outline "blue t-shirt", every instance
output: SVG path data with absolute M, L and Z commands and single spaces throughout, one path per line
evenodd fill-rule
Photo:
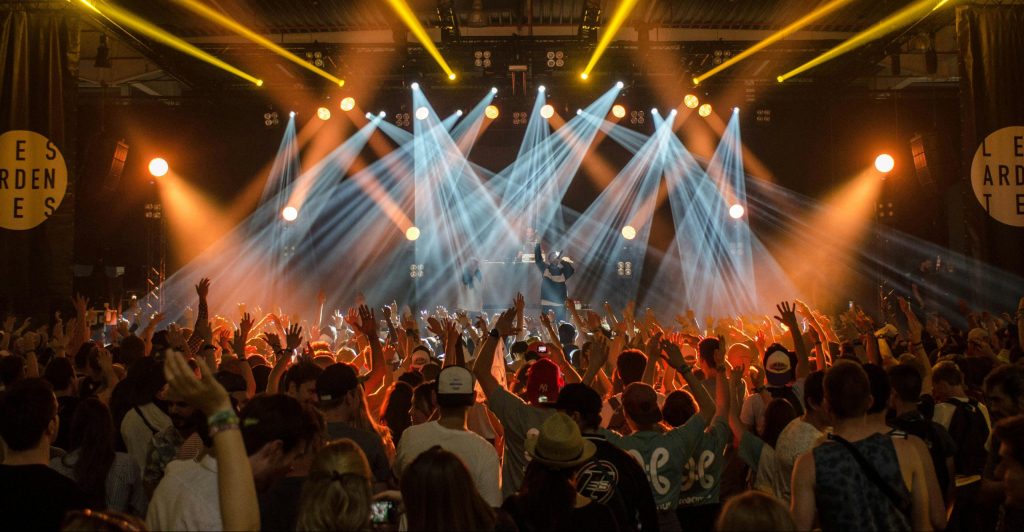
M 718 503 L 721 485 L 721 478 L 725 463 L 724 454 L 726 448 L 732 435 L 731 430 L 726 420 L 719 416 L 714 419 L 710 427 L 703 434 L 693 454 L 685 464 L 680 492 L 679 505 L 690 507 Z

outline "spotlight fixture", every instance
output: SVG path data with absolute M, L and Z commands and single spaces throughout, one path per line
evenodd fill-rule
M 545 93 L 546 91 L 546 87 L 543 85 L 539 85 L 537 90 L 538 90 L 539 93 Z
M 457 75 L 453 72 L 448 75 L 449 80 L 450 80 L 454 81 L 457 77 Z
M 289 113 L 289 117 L 292 118 L 294 118 L 296 114 L 295 111 L 290 111 Z
M 656 107 L 651 109 L 651 113 L 656 115 L 657 114 L 659 113 L 658 109 Z
M 411 264 L 410 267 L 410 277 L 414 279 L 422 278 L 424 275 L 424 269 L 423 264 Z
M 415 91 L 420 89 L 420 86 L 418 82 L 413 82 L 410 86 L 411 89 Z
M 356 99 L 350 96 L 347 96 L 341 99 L 341 103 L 338 107 L 343 111 L 347 112 L 350 111 L 356 107 Z
M 493 120 L 497 118 L 500 114 L 499 109 L 496 105 L 488 105 L 485 109 L 484 113 L 487 118 Z
M 630 123 L 634 125 L 643 124 L 645 123 L 645 112 L 641 110 L 635 110 L 630 112 Z
M 622 228 L 621 233 L 624 239 L 631 240 L 635 239 L 636 235 L 636 230 L 632 225 L 627 225 Z
M 620 277 L 632 277 L 632 261 L 618 261 L 617 264 L 617 275 Z
M 373 117 L 374 116 L 370 113 L 368 111 L 365 115 L 366 118 L 368 119 L 372 119 Z
M 581 110 L 583 109 L 578 108 L 576 112 L 576 115 L 581 115 L 583 111 Z
M 318 50 L 312 51 L 306 51 L 305 55 L 307 62 L 311 63 L 314 66 L 321 69 L 324 67 L 324 55 L 322 51 Z
M 737 203 L 730 206 L 728 212 L 730 217 L 734 219 L 739 219 L 743 217 L 745 213 L 745 208 L 741 205 Z
M 406 239 L 410 241 L 416 241 L 420 236 L 420 230 L 415 226 L 411 226 L 406 230 L 405 235 Z
M 758 109 L 755 113 L 755 121 L 765 123 L 771 122 L 771 109 Z
M 380 110 L 378 114 L 379 117 L 382 118 L 386 117 L 386 113 L 384 110 Z
M 583 80 L 587 80 L 589 77 L 589 75 L 585 72 L 584 72 L 580 74 L 580 78 Z
M 321 120 L 325 121 L 331 119 L 331 113 L 329 109 L 321 106 L 316 110 L 317 117 Z
M 693 109 L 697 108 L 699 105 L 699 99 L 696 95 L 690 94 L 686 94 L 683 101 L 686 107 Z
M 513 125 L 525 125 L 528 121 L 528 113 L 525 111 L 517 111 L 513 113 Z
M 734 107 L 733 109 L 733 113 L 739 113 L 740 110 L 739 107 Z
M 554 114 L 554 107 L 549 104 L 545 104 L 540 110 L 540 114 L 543 118 L 547 119 L 551 118 Z
M 545 63 L 548 69 L 559 69 L 564 67 L 566 63 L 566 53 L 562 50 L 553 51 L 549 50 L 545 55 L 546 62 Z
M 281 215 L 283 220 L 290 222 L 295 221 L 298 215 L 298 211 L 295 207 L 291 206 L 287 206 L 282 209 Z
M 618 81 L 616 84 L 616 88 L 620 89 L 624 88 L 624 84 L 622 81 Z
M 702 117 L 707 117 L 711 115 L 712 111 L 712 106 L 707 103 L 701 105 L 698 109 L 698 115 Z
M 267 127 L 271 127 L 275 126 L 279 124 L 279 115 L 275 110 L 270 110 L 265 112 L 263 116 L 264 124 Z
M 619 104 L 614 104 L 611 111 L 613 116 L 617 118 L 621 118 L 625 117 L 626 113 L 625 107 Z
M 477 50 L 473 52 L 474 62 L 474 66 L 478 68 L 487 69 L 492 68 L 492 59 L 491 61 L 492 53 L 490 50 Z
M 401 127 L 407 127 L 411 125 L 411 117 L 410 113 L 406 112 L 395 113 L 394 119 L 395 125 Z
M 463 115 L 463 111 L 462 109 L 458 109 L 455 114 L 458 116 L 462 116 Z
M 495 94 L 495 96 L 498 92 L 498 91 L 497 87 L 492 87 L 491 90 L 491 94 Z
M 875 157 L 874 166 L 876 170 L 882 173 L 889 173 L 894 169 L 895 161 L 891 155 L 883 153 Z
M 151 175 L 155 177 L 161 177 L 167 174 L 169 170 L 169 164 L 165 159 L 158 157 L 153 159 L 149 162 L 148 169 Z
M 421 121 L 426 119 L 429 115 L 429 110 L 424 106 L 416 109 L 415 114 L 416 119 Z

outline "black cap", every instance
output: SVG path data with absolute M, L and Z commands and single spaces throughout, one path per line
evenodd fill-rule
M 329 366 L 320 374 L 316 381 L 316 386 L 318 397 L 320 401 L 330 401 L 340 399 L 358 386 L 360 381 L 358 375 L 354 366 L 346 363 L 337 363 Z
M 591 387 L 581 383 L 573 383 L 564 385 L 559 391 L 557 401 L 549 405 L 556 409 L 573 412 L 577 412 L 583 415 L 599 415 L 602 409 L 603 403 L 599 394 Z

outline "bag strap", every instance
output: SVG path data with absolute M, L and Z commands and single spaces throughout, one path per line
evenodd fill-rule
M 154 435 L 160 431 L 154 427 L 147 419 L 139 407 L 140 406 L 134 406 L 133 409 L 147 427 Z
M 877 470 L 863 455 L 855 446 L 845 439 L 837 435 L 831 433 L 826 437 L 830 440 L 840 443 L 843 447 L 849 451 L 864 473 L 883 493 L 894 507 L 908 518 L 910 515 L 909 501 L 898 494 L 894 488 L 883 479 Z

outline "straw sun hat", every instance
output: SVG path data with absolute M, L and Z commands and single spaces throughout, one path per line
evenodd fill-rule
M 531 456 L 533 460 L 550 467 L 558 469 L 573 468 L 586 462 L 597 452 L 594 443 L 583 438 L 577 425 L 572 419 L 563 413 L 552 414 L 541 426 L 538 433 L 529 435 L 525 442 L 525 449 Z

